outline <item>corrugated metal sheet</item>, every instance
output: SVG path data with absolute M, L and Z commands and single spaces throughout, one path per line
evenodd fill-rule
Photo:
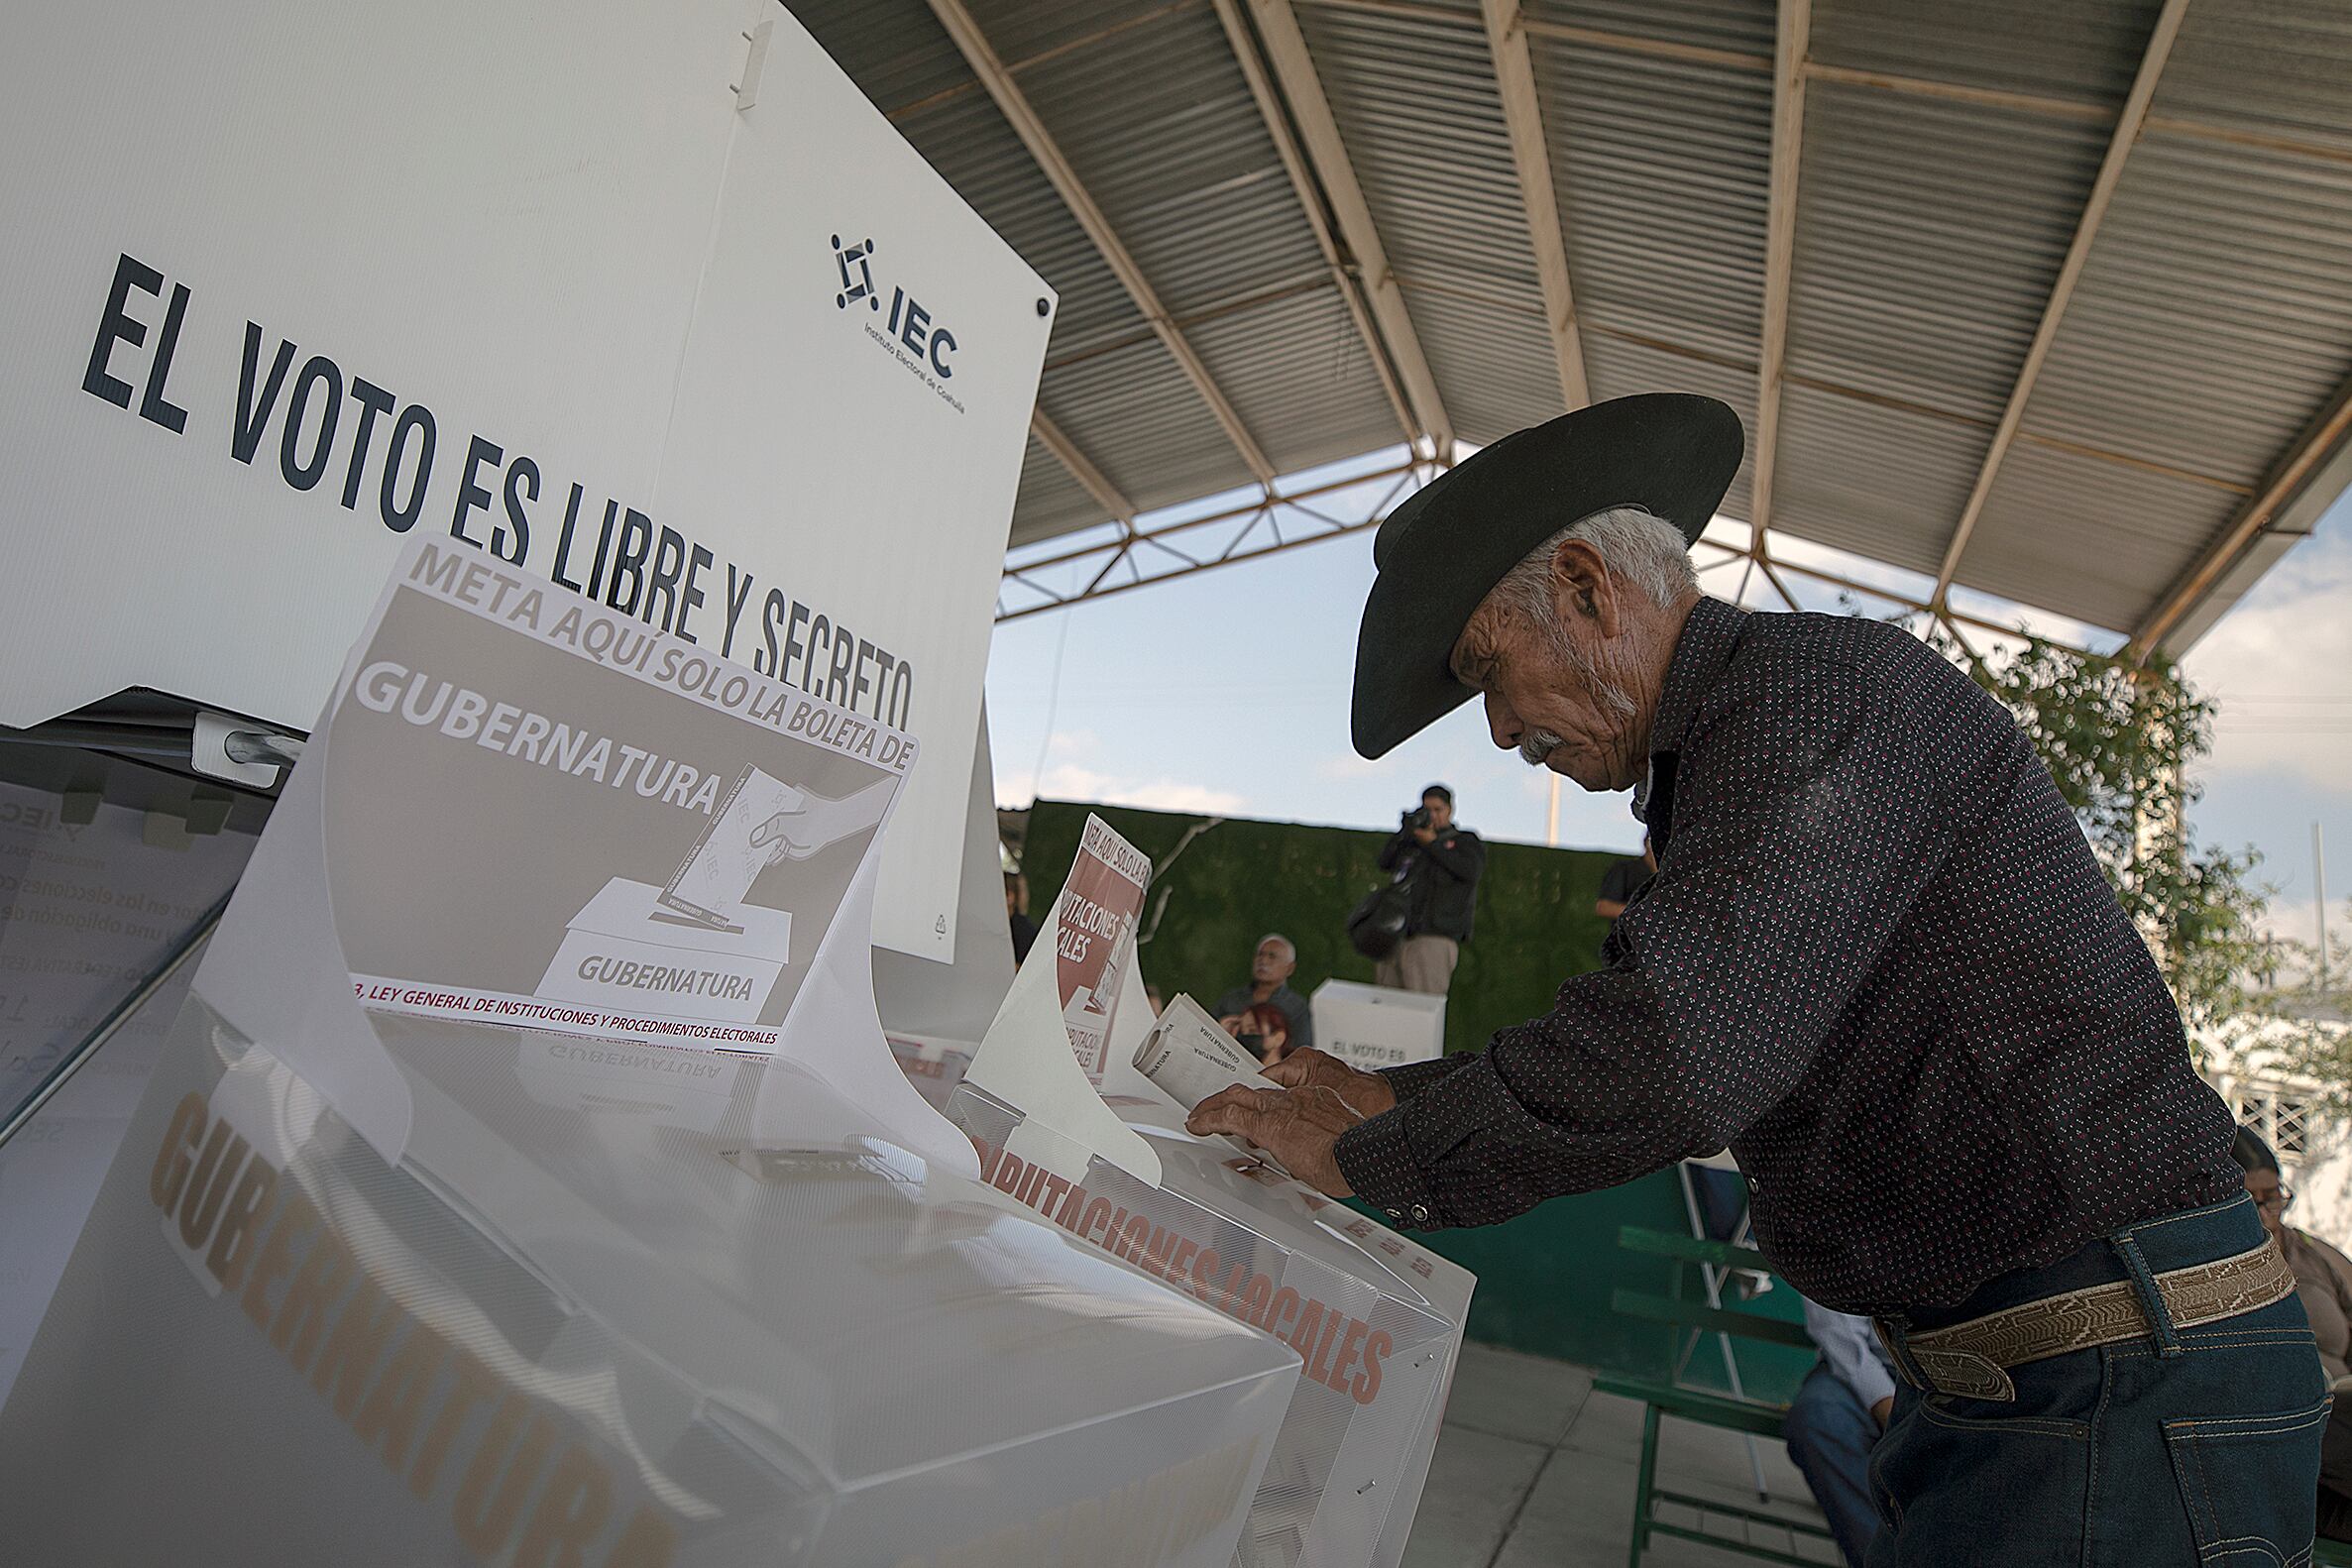
M 1033 435 L 1027 443 L 1015 507 L 1014 522 L 1010 542 L 1016 545 L 1101 521 L 1101 507 Z
M 2135 152 L 2027 413 L 2027 427 L 2248 486 L 2258 481 L 2295 430 L 2323 402 L 2352 363 L 2352 167 L 2160 135 L 2145 137 Z
M 1534 39 L 1532 57 L 1579 314 L 1586 319 L 1670 342 L 1755 360 L 1762 303 L 1771 115 L 1770 80 L 1753 72 L 1610 53 L 1569 41 Z M 1689 112 L 1694 101 L 1710 105 L 1704 117 Z
M 2128 630 L 2179 581 L 2352 368 L 2352 5 L 2345 0 L 2197 0 L 2126 174 L 1959 574 L 1960 583 Z M 1774 528 L 1927 574 L 1940 564 L 2076 224 L 2161 0 L 1815 0 L 1810 57 L 1824 65 L 2028 97 L 2006 108 L 1816 77 L 1808 88 Z M 1207 0 L 965 0 L 1252 435 L 1284 470 L 1395 444 L 1396 421 Z M 1773 0 L 1526 0 L 1533 66 L 1595 396 L 1673 387 L 1725 396 L 1754 427 L 1775 14 Z M 1295 0 L 1298 20 L 1441 393 L 1463 438 L 1481 444 L 1557 411 L 1560 395 L 1505 119 L 1476 0 L 1420 0 L 1408 16 L 1334 0 Z M 1232 488 L 1246 476 L 1229 441 L 919 0 L 792 0 L 793 9 L 962 194 L 1064 293 L 1041 403 L 1081 449 L 1146 509 Z M 1015 535 L 1042 538 L 1094 519 L 1092 501 L 1033 442 L 1025 468 Z M 1726 510 L 1747 508 L 1745 470 Z
M 1917 411 L 1793 385 L 1784 388 L 1773 505 L 1773 528 L 1915 571 L 1934 574 L 1974 480 L 1990 433 L 1987 429 Z
M 1542 21 L 1707 49 L 1769 56 L 1774 53 L 1776 17 L 1772 0 L 1530 0 L 1522 7 L 1526 16 Z
M 1204 5 L 1167 14 L 1022 73 L 1021 84 L 1047 128 L 1169 310 L 1182 317 L 1275 280 L 1328 273 L 1254 101 L 1214 14 Z
M 1585 337 L 1585 358 L 1596 400 L 1658 391 L 1694 392 L 1718 397 L 1734 407 L 1748 430 L 1754 429 L 1756 381 L 1751 368 L 1707 362 L 1596 331 Z M 1753 458 L 1752 448 L 1745 458 L 1722 508 L 1727 515 L 1738 517 L 1748 514 Z
M 2126 466 L 2020 444 L 2006 459 L 1958 579 L 1971 587 L 2033 605 L 2063 597 L 2067 613 L 2096 624 L 2126 630 L 2177 578 L 2181 569 L 2233 511 L 2232 498 L 2205 487 Z
M 788 9 L 876 106 L 888 114 L 903 106 L 957 87 L 978 89 L 964 60 L 924 0 L 791 0 Z
M 1247 471 L 1215 419 L 1159 340 L 1147 338 L 1055 370 L 1042 385 L 1039 406 L 1139 509 L 1170 504 L 1248 483 Z
M 1825 63 L 2004 91 L 2038 93 L 2114 107 L 2128 94 L 2162 0 L 1814 0 L 1811 56 Z M 2239 9 L 2227 0 L 2217 9 L 2226 15 Z
M 1788 368 L 1795 374 L 1987 421 L 1998 419 L 2035 331 L 2105 148 L 2106 136 L 2097 129 L 2005 111 L 1817 83 L 1808 94 L 1788 346 Z
M 1475 443 L 1489 442 L 1563 406 L 1507 128 L 1484 30 L 1304 4 L 1298 20 L 1395 272 L 1402 281 L 1415 329 L 1459 434 Z
M 1186 332 L 1189 342 L 1280 472 L 1290 472 L 1401 442 L 1403 437 L 1379 382 L 1366 345 L 1325 273 L 1325 283 L 1312 292 L 1201 323 Z
M 2352 156 L 2352 8 L 2342 0 L 2233 0 L 2225 4 L 2200 3 L 2191 7 L 2153 107 L 2156 114 L 2190 118 L 2259 135 L 2292 137 L 2313 142 L 2344 156 Z

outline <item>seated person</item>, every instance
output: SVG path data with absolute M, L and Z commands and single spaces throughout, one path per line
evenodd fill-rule
M 2257 1205 L 2264 1226 L 2278 1243 L 2297 1283 L 2297 1293 L 2309 1318 L 2323 1369 L 2339 1395 L 2322 1435 L 2317 1516 L 2318 1534 L 2331 1540 L 2352 1541 L 2352 1400 L 2343 1397 L 2352 1382 L 2352 1259 L 2324 1241 L 2284 1223 L 2284 1214 L 2294 1201 L 2294 1191 L 2283 1183 L 2279 1162 L 2265 1141 L 2251 1129 L 2240 1127 L 2231 1152 L 2245 1173 L 2245 1187 Z
M 1895 1389 L 1893 1369 L 1867 1318 L 1836 1312 L 1807 1299 L 1804 1304 L 1806 1326 L 1822 1356 L 1795 1396 L 1783 1427 L 1788 1450 L 1820 1506 L 1848 1568 L 1859 1568 L 1880 1524 L 1868 1482 L 1869 1457 L 1891 1413 Z
M 1271 1002 L 1254 1004 L 1239 1013 L 1224 1015 L 1218 1022 L 1256 1056 L 1261 1067 L 1280 1061 L 1295 1048 L 1288 1040 L 1288 1019 L 1280 1008 Z
M 1287 983 L 1295 968 L 1295 949 L 1288 939 L 1279 934 L 1269 934 L 1258 943 L 1253 959 L 1251 984 L 1234 988 L 1220 996 L 1212 1012 L 1221 1019 L 1242 1014 L 1258 1004 L 1270 1004 L 1280 1009 L 1286 1020 L 1289 1050 L 1304 1049 L 1314 1045 L 1309 1001 Z

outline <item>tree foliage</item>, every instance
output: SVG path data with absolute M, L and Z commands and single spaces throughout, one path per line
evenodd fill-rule
M 2260 926 L 2269 891 L 2252 878 L 2260 854 L 2197 842 L 2188 824 L 2188 808 L 2198 796 L 2192 765 L 2209 751 L 2214 706 L 2169 664 L 2141 667 L 2030 637 L 2020 645 L 1965 661 L 1980 685 L 2008 707 L 2049 767 L 2126 913 L 2145 937 L 2188 1022 L 2212 1029 L 2238 1017 L 2273 988 L 2280 952 Z

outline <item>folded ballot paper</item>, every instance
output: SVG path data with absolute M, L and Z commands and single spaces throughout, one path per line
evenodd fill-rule
M 665 687 L 658 672 L 710 656 L 637 625 L 646 669 L 618 668 L 575 652 L 605 609 L 423 540 L 412 546 L 253 855 L 0 1416 L 0 1562 L 45 1565 L 508 1565 L 912 1568 L 1123 1564 L 1220 1568 L 1231 1561 L 1302 1375 L 1290 1348 L 1122 1263 L 978 1181 L 978 1154 L 898 1071 L 875 1018 L 866 922 L 877 829 L 912 743 L 734 666 L 717 666 L 734 709 Z M 590 960 L 622 997 L 572 997 L 546 975 Z M 766 911 L 791 915 L 789 946 L 760 947 Z M 630 779 L 597 771 L 599 752 L 636 755 Z M 557 962 L 589 931 L 596 951 Z
M 1395 1568 L 1401 1558 L 1433 1451 L 1475 1280 L 1464 1270 L 1288 1176 L 1233 1139 L 1199 1139 L 1182 1130 L 1187 1105 L 1231 1083 L 1256 1079 L 1256 1063 L 1187 998 L 1174 999 L 1159 1020 L 1150 1019 L 1132 957 L 1107 1034 L 1102 1091 L 1088 1086 L 1072 1040 L 1060 1032 L 1052 966 L 1039 964 L 1064 909 L 1061 900 L 963 1076 L 947 1095 L 948 1114 L 973 1142 L 985 1180 L 1070 1235 L 1287 1346 L 1301 1372 L 1234 1559 L 1243 1568 Z M 1093 818 L 1081 851 L 1117 855 L 1124 841 Z

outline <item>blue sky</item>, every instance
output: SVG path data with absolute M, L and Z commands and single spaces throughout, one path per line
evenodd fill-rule
M 1373 574 L 1368 531 L 998 626 L 987 681 L 998 802 L 1024 806 L 1036 795 L 1358 827 L 1391 827 L 1426 782 L 1441 778 L 1457 789 L 1461 819 L 1490 838 L 1544 842 L 1549 776 L 1493 747 L 1472 704 L 1375 763 L 1356 758 L 1347 735 L 1356 626 Z M 2325 825 L 2333 908 L 2352 895 L 2352 499 L 2345 500 L 2188 656 L 2188 671 L 2221 705 L 2214 751 L 2197 775 L 2205 793 L 2191 817 L 2200 839 L 2261 849 L 2264 879 L 2279 886 L 2273 920 L 2290 935 L 2310 935 L 2310 823 Z M 1624 795 L 1591 796 L 1562 781 L 1559 841 L 1574 846 L 1632 849 L 1640 837 Z M 1906 586 L 1905 575 L 1776 536 L 1774 550 L 1871 582 Z M 1838 609 L 1838 592 L 1788 579 L 1805 608 Z M 1704 585 L 1725 598 L 1738 591 L 1737 568 L 1708 571 Z M 1377 499 L 1360 491 L 1316 503 L 1334 515 Z M 1760 578 L 1748 584 L 1748 605 L 1780 608 Z M 2065 633 L 2068 623 L 2036 616 L 2036 626 Z M 1718 524 L 1727 539 L 1744 538 L 1737 524 Z

